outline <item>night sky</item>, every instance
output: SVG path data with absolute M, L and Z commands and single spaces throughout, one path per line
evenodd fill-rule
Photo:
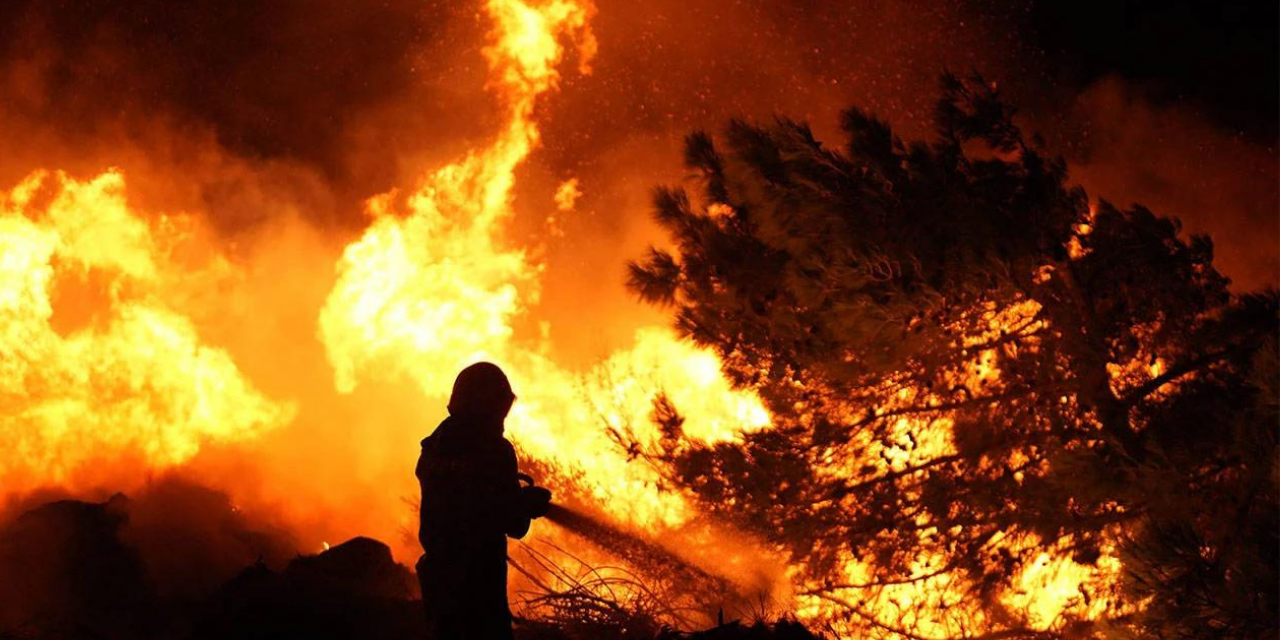
M 1277 135 L 1277 115 L 1280 111 L 1280 44 L 1277 40 L 1277 26 L 1280 22 L 1280 3 L 1257 0 L 1251 2 L 1206 0 L 1159 1 L 1143 0 L 1090 0 L 1052 2 L 1045 0 L 1031 4 L 1030 33 L 1061 81 L 1082 87 L 1112 73 L 1142 86 L 1149 96 L 1162 103 L 1187 103 L 1226 129 L 1241 132 L 1261 142 L 1273 143 Z

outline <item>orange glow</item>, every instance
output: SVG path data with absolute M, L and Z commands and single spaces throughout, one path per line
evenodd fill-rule
M 222 246 L 190 216 L 147 216 L 129 206 L 122 173 L 112 170 L 84 182 L 41 170 L 0 195 L 0 433 L 16 454 L 0 458 L 0 498 L 54 484 L 74 490 L 139 481 L 154 472 L 189 465 L 248 504 L 274 511 L 297 529 L 300 548 L 322 549 L 356 534 L 387 540 L 399 561 L 413 564 L 415 515 L 403 502 L 419 491 L 411 472 L 418 441 L 439 421 L 456 372 L 481 359 L 506 369 L 518 397 L 506 428 L 523 458 L 555 471 L 546 481 L 560 495 L 572 495 L 625 529 L 678 543 L 687 557 L 774 597 L 773 609 L 839 628 L 839 613 L 866 593 L 855 586 L 875 579 L 870 561 L 845 553 L 835 579 L 854 587 L 802 584 L 800 567 L 775 568 L 777 552 L 737 532 L 717 533 L 686 494 L 658 489 L 660 475 L 611 441 L 617 432 L 651 444 L 661 436 L 652 419 L 654 400 L 664 393 L 685 418 L 685 436 L 703 443 L 733 442 L 772 423 L 761 399 L 726 382 L 718 358 L 660 326 L 640 326 L 623 348 L 607 349 L 590 365 L 567 365 L 550 338 L 552 328 L 588 320 L 539 312 L 547 264 L 536 249 L 513 240 L 514 200 L 520 172 L 542 141 L 537 108 L 559 85 L 568 58 L 586 75 L 598 46 L 589 24 L 595 10 L 587 0 L 488 0 L 487 89 L 501 116 L 487 138 L 403 186 L 366 200 L 367 226 L 349 243 L 292 219 L 248 250 Z M 1120 564 L 1108 548 L 1095 568 L 1074 563 L 1063 540 L 1015 577 L 1016 588 L 995 599 L 1032 629 L 1051 629 L 1066 614 L 1098 616 L 1108 603 L 1080 597 L 1083 589 L 1115 580 Z M 951 572 L 884 589 L 856 609 L 927 639 L 967 633 L 991 622 L 984 603 L 966 601 L 966 585 Z M 939 417 L 897 420 L 886 438 L 856 442 L 876 460 L 855 460 L 836 444 L 825 452 L 819 473 L 852 477 L 861 466 L 894 473 L 955 453 L 954 419 Z M 1010 327 L 1039 327 L 1039 306 L 1030 301 L 984 312 L 985 332 L 964 337 L 965 348 L 987 343 Z M 561 177 L 543 196 L 547 235 L 560 236 L 584 191 L 577 177 Z M 955 382 L 976 394 L 1001 380 L 994 350 L 977 350 Z M 1158 378 L 1166 366 L 1154 353 L 1148 361 L 1111 365 L 1114 387 L 1122 389 Z M 933 395 L 888 384 L 877 413 L 934 400 Z M 943 554 L 924 541 L 912 568 L 921 576 L 939 571 Z M 996 538 L 988 549 L 1029 550 L 1037 541 Z M 729 205 L 712 204 L 711 216 L 730 215 Z M 926 616 L 902 618 L 922 603 Z M 866 414 L 867 406 L 848 406 L 848 415 Z M 559 535 L 540 524 L 534 537 Z M 248 324 L 242 306 L 256 310 Z

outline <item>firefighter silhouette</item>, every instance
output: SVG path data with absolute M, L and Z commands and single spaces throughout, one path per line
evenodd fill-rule
M 419 539 L 424 551 L 417 565 L 429 631 L 435 640 L 511 640 L 511 616 L 507 600 L 506 536 L 522 538 L 529 529 L 531 519 L 544 516 L 550 504 L 550 491 L 532 485 L 532 479 L 518 472 L 514 446 L 504 438 L 504 421 L 515 399 L 505 374 L 494 364 L 483 362 L 469 366 L 456 377 L 448 407 L 449 415 L 423 443 L 416 471 L 421 487 Z M 530 486 L 521 486 L 522 477 Z

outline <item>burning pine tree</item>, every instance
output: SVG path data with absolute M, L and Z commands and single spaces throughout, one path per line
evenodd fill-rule
M 1026 140 L 991 84 L 946 76 L 933 142 L 902 142 L 885 123 L 856 108 L 843 113 L 844 148 L 828 149 L 804 126 L 784 119 L 765 127 L 733 121 L 720 142 L 701 132 L 687 138 L 686 163 L 700 177 L 701 198 L 667 187 L 656 192 L 656 218 L 673 238 L 674 251 L 655 250 L 631 267 L 630 287 L 646 301 L 672 307 L 679 332 L 718 352 L 733 383 L 758 392 L 775 418 L 772 428 L 743 434 L 741 441 L 700 446 L 680 437 L 683 419 L 669 402 L 659 402 L 655 416 L 665 435 L 659 443 L 625 442 L 633 452 L 656 461 L 672 482 L 695 493 L 712 513 L 783 547 L 796 566 L 799 600 L 835 628 L 870 637 L 1080 638 L 1114 634 L 1164 638 L 1275 637 L 1277 618 L 1277 294 L 1234 294 L 1214 266 L 1208 237 L 1181 238 L 1179 223 L 1137 206 L 1122 210 L 1068 185 L 1065 165 Z

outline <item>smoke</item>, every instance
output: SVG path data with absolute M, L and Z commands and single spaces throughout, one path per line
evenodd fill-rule
M 1072 178 L 1083 184 L 1092 196 L 1106 199 L 1123 208 L 1138 203 L 1160 214 L 1180 218 L 1187 233 L 1209 234 L 1215 242 L 1215 265 L 1233 280 L 1235 290 L 1247 291 L 1280 284 L 1280 181 L 1280 162 L 1274 145 L 1262 145 L 1241 134 L 1224 131 L 1189 107 L 1157 104 L 1132 84 L 1112 75 L 1095 83 L 1067 103 L 1055 124 L 1044 129 L 1049 147 L 1063 153 L 1071 164 Z
M 475 52 L 455 45 L 458 39 L 478 40 L 479 20 L 457 20 L 457 6 L 400 0 L 355 8 L 339 1 L 261 0 L 234 4 L 199 1 L 176 5 L 150 0 L 138 3 L 73 2 L 57 4 L 21 0 L 0 6 L 0 86 L 7 98 L 0 106 L 9 152 L 0 175 L 9 184 L 34 167 L 53 165 L 76 172 L 96 173 L 107 166 L 122 166 L 131 178 L 137 202 L 147 210 L 197 210 L 227 232 L 260 223 L 290 209 L 321 225 L 354 224 L 364 198 L 394 186 L 415 159 L 433 155 L 429 150 L 481 130 L 483 64 L 458 64 L 459 58 Z
M 56 166 L 84 176 L 114 165 L 124 169 L 137 205 L 149 211 L 185 210 L 203 213 L 225 232 L 255 227 L 290 214 L 348 235 L 360 229 L 363 198 L 411 183 L 414 176 L 488 133 L 496 115 L 484 92 L 484 65 L 477 53 L 486 25 L 472 5 L 404 0 L 355 6 L 336 0 L 254 0 L 229 7 L 217 2 L 50 3 L 20 0 L 0 6 L 0 125 L 8 139 L 0 184 L 11 184 L 37 166 Z M 551 191 L 562 180 L 580 177 L 584 197 L 565 221 L 565 238 L 549 247 L 548 309 L 588 291 L 617 291 L 621 272 L 616 255 L 635 255 L 654 236 L 646 220 L 648 187 L 680 180 L 679 139 L 692 128 L 719 128 L 729 116 L 768 118 L 778 114 L 809 121 L 830 139 L 839 109 L 856 103 L 888 118 L 907 137 L 927 135 L 939 71 L 977 69 L 1007 85 L 1075 164 L 1081 178 L 1109 177 L 1099 188 L 1126 199 L 1171 202 L 1182 216 L 1186 197 L 1153 193 L 1149 176 L 1161 176 L 1200 199 L 1225 190 L 1232 201 L 1259 195 L 1259 169 L 1238 172 L 1232 158 L 1265 153 L 1188 110 L 1147 108 L 1132 90 L 1111 79 L 1079 92 L 1068 86 L 1042 90 L 1053 82 L 1033 44 L 1020 40 L 1022 6 L 972 2 L 903 2 L 814 7 L 795 1 L 745 4 L 723 0 L 693 4 L 661 0 L 645 4 L 600 1 L 593 25 L 602 44 L 590 76 L 570 76 L 543 109 L 544 144 L 520 184 L 526 234 L 540 234 Z M 572 356 L 589 357 L 620 331 L 603 321 L 596 330 L 561 336 Z M 1258 260 L 1256 239 L 1209 223 L 1241 263 Z M 638 313 L 621 293 L 592 304 L 610 318 Z M 1150 146 L 1128 127 L 1122 103 L 1135 110 L 1147 140 L 1162 143 L 1160 153 L 1135 153 Z M 1231 264 L 1242 284 L 1256 280 Z M 1102 143 L 1121 135 L 1117 150 Z M 1168 177 L 1193 172 L 1195 180 Z M 1085 143 L 1075 133 L 1092 132 Z

